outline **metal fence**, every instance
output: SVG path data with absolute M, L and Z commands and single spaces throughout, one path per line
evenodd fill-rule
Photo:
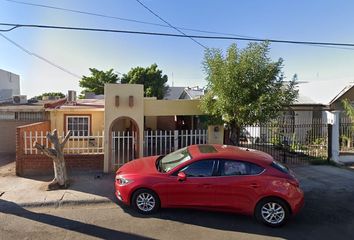
M 1 110 L 0 115 L 0 120 L 8 120 L 27 121 L 43 121 L 48 119 L 48 114 L 45 112 L 15 112 L 11 111 L 7 112 L 2 112 Z
M 201 129 L 197 130 L 186 130 L 164 131 L 160 130 L 154 131 L 144 131 L 144 156 L 159 155 L 164 155 L 169 153 L 180 148 L 186 147 L 186 146 L 194 144 L 203 144 L 207 143 L 207 130 Z
M 346 117 L 342 117 L 340 120 L 340 140 L 339 138 L 340 146 L 340 151 L 345 152 L 354 152 L 354 124 L 351 120 L 351 119 Z
M 202 144 L 207 142 L 207 130 L 198 130 L 166 131 L 158 130 L 156 131 L 145 131 L 144 133 L 143 152 L 144 156 L 160 155 L 164 155 L 169 153 L 180 148 L 193 144 Z M 137 157 L 139 153 L 138 144 L 139 139 L 138 138 L 137 132 L 121 131 L 123 132 L 112 132 L 111 162 L 116 168 L 121 166 L 131 160 Z
M 65 146 L 64 151 L 65 154 L 104 154 L 104 133 L 99 131 L 96 135 L 84 136 L 71 136 Z M 36 142 L 47 147 L 52 147 L 50 141 L 46 138 L 47 132 L 42 131 L 38 132 L 24 132 L 23 139 L 24 137 L 24 142 L 23 146 L 24 150 L 24 154 L 40 154 L 40 152 L 32 145 Z M 64 139 L 65 135 L 63 133 L 58 134 L 60 140 Z
M 271 155 L 277 160 L 291 164 L 301 163 L 306 162 L 311 159 L 317 158 L 326 159 L 328 155 L 328 125 L 319 121 L 318 122 L 305 124 L 282 124 L 280 123 L 264 124 L 249 126 L 244 127 L 241 134 L 240 145 L 246 147 L 260 150 L 268 153 Z
M 137 142 L 138 141 L 137 136 L 137 132 L 133 131 L 132 132 L 126 131 L 119 132 L 112 131 L 112 136 L 111 159 L 112 164 L 118 168 L 119 167 L 128 162 L 132 160 L 138 155 Z

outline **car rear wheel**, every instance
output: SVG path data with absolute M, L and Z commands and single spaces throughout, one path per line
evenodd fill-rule
M 134 209 L 143 214 L 151 214 L 157 211 L 160 207 L 160 201 L 157 195 L 157 194 L 150 190 L 146 189 L 139 189 L 133 194 L 132 203 Z
M 289 209 L 286 203 L 282 200 L 278 198 L 268 198 L 261 200 L 257 205 L 255 211 L 255 215 L 257 220 L 265 224 L 266 225 L 273 227 L 279 227 L 285 224 L 286 223 L 289 216 Z

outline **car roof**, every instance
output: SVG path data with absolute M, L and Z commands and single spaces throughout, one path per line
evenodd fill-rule
M 271 164 L 273 161 L 273 157 L 270 155 L 264 152 L 252 149 L 246 148 L 227 145 L 213 144 L 202 144 L 198 145 L 192 145 L 188 147 L 188 152 L 191 154 L 192 158 L 198 159 L 203 158 L 231 159 L 236 160 L 244 160 L 255 163 L 267 165 Z

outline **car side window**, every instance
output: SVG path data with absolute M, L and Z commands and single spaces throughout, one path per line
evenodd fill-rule
M 229 160 L 223 160 L 220 166 L 220 172 L 221 176 L 230 176 L 249 175 L 256 175 L 262 172 L 263 168 L 255 164 L 243 161 Z
M 178 172 L 183 172 L 185 173 L 187 177 L 208 177 L 213 176 L 214 167 L 216 163 L 216 161 L 212 160 L 202 160 L 193 163 L 185 167 Z

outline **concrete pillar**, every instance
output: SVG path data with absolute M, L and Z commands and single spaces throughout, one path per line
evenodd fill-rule
M 331 124 L 332 124 L 332 137 L 331 141 L 332 145 L 332 155 L 331 160 L 337 162 L 339 162 L 339 156 L 340 148 L 339 144 L 340 134 L 340 111 L 333 111 L 332 114 L 331 118 L 328 118 L 328 123 Z
M 208 143 L 211 144 L 223 144 L 224 140 L 224 127 L 221 125 L 212 125 L 208 126 Z

